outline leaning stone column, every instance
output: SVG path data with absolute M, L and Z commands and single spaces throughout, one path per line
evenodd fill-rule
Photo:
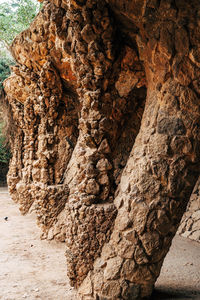
M 148 8 L 143 26 L 137 39 L 140 56 L 144 62 L 146 69 L 148 91 L 145 109 L 140 130 L 116 191 L 114 203 L 118 211 L 113 230 L 109 242 L 104 245 L 100 257 L 95 260 L 94 268 L 86 277 L 79 289 L 82 299 L 140 299 L 150 296 L 164 259 L 168 251 L 199 174 L 199 120 L 200 106 L 197 87 L 199 82 L 199 66 L 195 57 L 196 50 L 190 37 L 195 34 L 196 11 L 193 5 L 188 5 L 189 13 L 186 18 L 185 9 L 177 0 L 177 7 L 161 1 L 159 6 Z M 182 26 L 181 21 L 190 18 L 190 26 L 185 30 Z M 177 24 L 177 15 L 179 23 Z

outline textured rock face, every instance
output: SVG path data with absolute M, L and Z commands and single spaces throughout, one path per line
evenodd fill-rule
M 39 224 L 43 232 L 43 238 L 54 239 L 65 242 L 68 273 L 71 282 L 78 290 L 82 299 L 141 299 L 150 295 L 164 258 L 167 253 L 199 174 L 200 158 L 199 146 L 200 104 L 198 45 L 200 41 L 199 21 L 200 4 L 198 0 L 186 1 L 116 1 L 71 0 L 45 2 L 42 10 L 30 27 L 14 40 L 12 50 L 18 64 L 14 68 L 11 76 L 4 84 L 10 110 L 10 116 L 16 127 L 12 143 L 12 157 L 8 178 L 9 190 L 14 200 L 19 203 L 21 212 L 26 214 L 32 206 L 36 211 Z

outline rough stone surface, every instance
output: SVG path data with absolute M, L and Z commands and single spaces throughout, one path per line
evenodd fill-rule
M 164 259 L 168 251 L 199 175 L 200 159 L 200 121 L 199 82 L 200 73 L 197 47 L 200 41 L 199 21 L 200 4 L 198 0 L 186 1 L 157 1 L 139 0 L 131 1 L 56 0 L 44 2 L 42 10 L 28 29 L 16 37 L 12 45 L 12 51 L 18 64 L 13 69 L 12 75 L 4 83 L 11 120 L 16 126 L 11 140 L 12 156 L 8 177 L 9 190 L 14 201 L 19 202 L 22 214 L 34 209 L 43 232 L 42 237 L 65 242 L 68 274 L 72 285 L 78 289 L 81 299 L 140 299 L 150 296 Z

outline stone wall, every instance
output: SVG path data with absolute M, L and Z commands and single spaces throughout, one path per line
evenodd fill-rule
M 73 6 L 66 11 L 65 4 L 52 3 L 45 1 L 42 10 L 28 29 L 14 39 L 12 51 L 18 64 L 12 68 L 12 74 L 4 83 L 13 121 L 16 125 L 15 136 L 12 142 L 12 157 L 8 177 L 9 191 L 14 201 L 19 203 L 21 213 L 26 214 L 32 206 L 36 210 L 38 223 L 42 229 L 42 238 L 53 239 L 66 242 L 67 247 L 68 275 L 73 285 L 78 286 L 93 267 L 94 260 L 100 255 L 102 247 L 109 239 L 117 211 L 112 199 L 140 127 L 146 93 L 146 84 L 144 68 L 133 45 L 123 44 L 118 39 L 113 19 L 110 15 L 107 5 L 101 0 L 99 5 L 91 2 L 87 9 L 81 11 Z M 102 20 L 99 25 L 96 19 Z
M 150 295 L 179 224 L 199 175 L 200 161 L 200 86 L 199 82 L 200 74 L 199 53 L 200 33 L 198 25 L 200 21 L 200 1 L 150 0 L 120 1 L 113 0 L 56 0 L 43 2 L 43 8 L 29 28 L 16 37 L 12 45 L 12 52 L 18 64 L 12 68 L 12 74 L 4 83 L 9 111 L 9 119 L 16 126 L 11 140 L 12 158 L 8 175 L 9 190 L 14 201 L 18 202 L 22 213 L 27 213 L 30 208 L 35 209 L 38 223 L 42 230 L 42 238 L 53 239 L 65 242 L 68 273 L 71 284 L 78 289 L 81 299 L 87 300 L 96 299 L 141 299 Z

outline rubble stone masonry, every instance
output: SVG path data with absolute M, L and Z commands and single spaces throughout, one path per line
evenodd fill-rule
M 11 119 L 15 126 L 14 136 L 11 140 L 12 158 L 8 175 L 9 190 L 13 200 L 19 203 L 20 211 L 25 215 L 30 209 L 35 209 L 38 223 L 42 230 L 42 238 L 65 242 L 68 274 L 71 284 L 77 288 L 81 300 L 140 299 L 150 296 L 164 260 L 188 203 L 199 174 L 200 157 L 200 0 L 136 0 L 132 1 L 114 0 L 53 0 L 43 2 L 43 7 L 29 28 L 16 37 L 12 45 L 12 52 L 18 64 L 12 68 L 12 74 L 4 83 Z M 179 230 L 183 232 L 190 221 L 191 236 L 197 237 L 199 230 L 192 227 L 188 212 Z M 192 201 L 188 210 L 196 208 L 192 218 L 200 219 L 198 201 Z

